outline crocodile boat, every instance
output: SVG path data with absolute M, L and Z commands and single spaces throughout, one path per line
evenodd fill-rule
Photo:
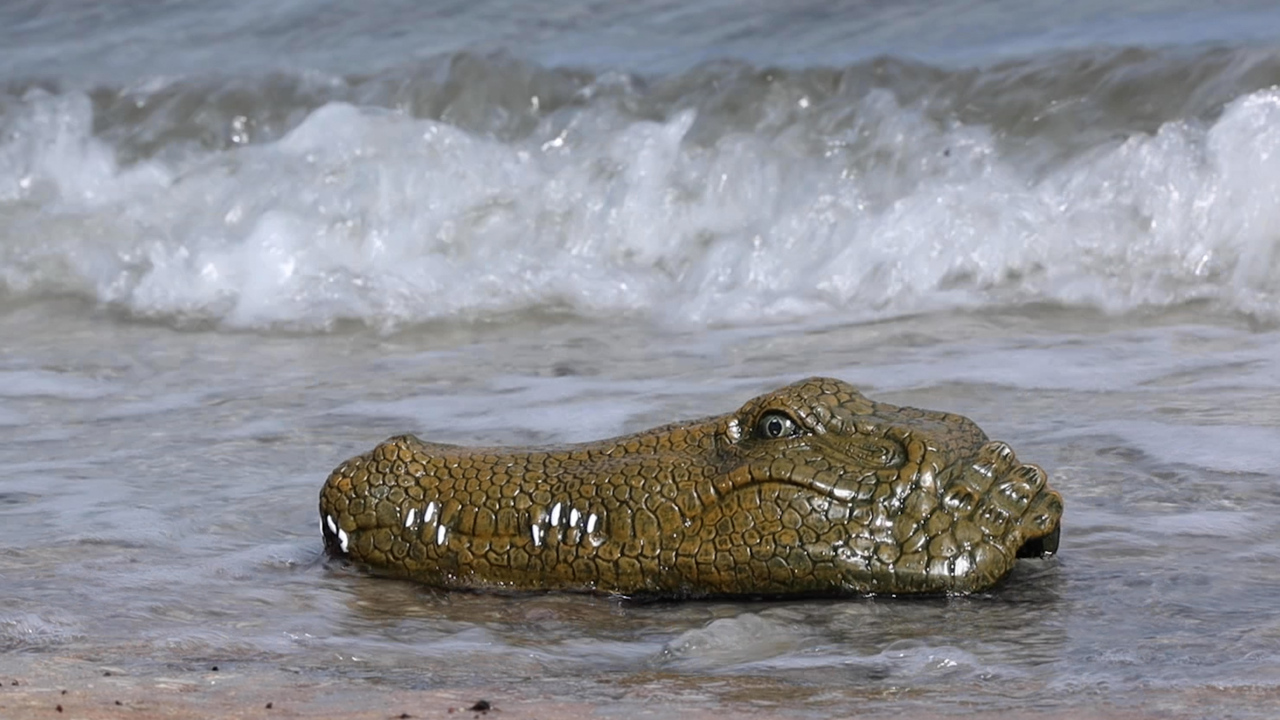
M 989 439 L 976 424 L 964 416 L 870 401 L 845 381 L 812 377 L 752 399 L 730 414 L 671 424 L 608 440 L 537 448 L 473 447 L 426 442 L 410 435 L 396 436 L 335 468 L 320 493 L 321 526 L 327 551 L 382 571 L 444 588 L 573 591 L 656 597 L 907 594 L 961 594 L 987 589 L 1006 577 L 1019 558 L 1051 556 L 1057 549 L 1063 503 L 1039 466 L 1020 463 L 1009 445 Z

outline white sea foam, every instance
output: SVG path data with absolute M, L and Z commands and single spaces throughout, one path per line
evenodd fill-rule
M 74 294 L 143 317 L 237 328 L 325 329 L 344 319 L 383 328 L 440 319 L 468 319 L 533 309 L 557 309 L 594 317 L 621 313 L 680 323 L 740 323 L 813 314 L 868 318 L 942 308 L 1042 300 L 1121 313 L 1205 299 L 1220 311 L 1280 319 L 1280 88 L 1264 89 L 1237 97 L 1212 121 L 1172 119 L 1151 132 L 1129 131 L 1047 165 L 1026 161 L 1028 155 L 1054 155 L 1056 139 L 1039 135 L 1013 142 L 991 127 L 944 119 L 888 90 L 811 101 L 797 83 L 769 89 L 746 130 L 674 105 L 650 121 L 593 95 L 543 116 L 533 132 L 510 139 L 380 108 L 329 101 L 279 139 L 210 150 L 179 142 L 133 163 L 118 160 L 119 144 L 94 133 L 93 106 L 84 94 L 31 91 L 0 114 L 0 299 Z

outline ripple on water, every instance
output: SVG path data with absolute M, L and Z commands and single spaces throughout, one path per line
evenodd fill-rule
M 153 641 L 156 646 L 178 657 L 201 659 L 223 657 L 234 658 L 239 661 L 246 661 L 264 658 L 268 653 L 257 645 L 242 638 L 237 638 L 221 631 L 202 628 L 193 628 L 174 633 L 170 633 Z
M 11 398 L 54 398 L 66 400 L 87 400 L 103 398 L 112 394 L 114 389 L 107 383 L 90 378 L 81 377 L 67 373 L 42 370 L 0 370 L 0 397 Z
M 661 659 L 683 669 L 712 670 L 775 658 L 799 652 L 814 644 L 811 633 L 802 624 L 775 619 L 764 613 L 747 612 L 734 617 L 718 618 L 702 627 L 685 631 L 667 643 L 662 650 Z
M 0 652 L 11 652 L 43 650 L 71 642 L 84 636 L 76 622 L 67 618 L 27 612 L 23 613 L 0 615 Z

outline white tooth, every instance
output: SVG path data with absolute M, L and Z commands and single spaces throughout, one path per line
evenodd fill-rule
M 445 540 L 446 534 L 446 526 L 440 525 L 437 530 L 436 540 L 438 545 L 443 545 Z
M 338 530 L 333 516 L 329 515 L 325 517 L 330 532 L 336 534 Z
M 571 510 L 569 517 L 569 526 L 577 526 L 580 518 L 580 512 L 575 508 Z
M 598 518 L 596 514 L 592 513 L 589 517 L 587 522 L 587 526 L 586 533 L 593 533 L 595 529 Z
M 542 542 L 542 529 L 540 525 L 534 524 L 531 528 L 532 538 L 535 546 L 541 546 Z
M 416 512 L 416 508 L 410 508 L 406 517 L 404 525 L 407 528 L 412 526 L 415 518 Z
M 423 517 L 423 522 L 427 523 L 431 522 L 435 515 L 437 508 L 435 501 L 431 501 L 427 507 Z
M 559 526 L 562 503 L 558 502 L 553 506 L 551 513 L 550 526 Z
M 344 553 L 348 551 L 348 544 L 349 538 L 346 532 L 339 528 L 336 533 L 339 539 L 341 549 Z

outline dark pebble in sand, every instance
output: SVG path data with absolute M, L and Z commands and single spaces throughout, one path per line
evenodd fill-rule
M 468 709 L 472 711 L 484 713 L 491 709 L 491 704 L 486 700 L 481 699 Z
M 265 709 L 272 709 L 273 707 L 273 702 L 267 702 L 265 706 Z

